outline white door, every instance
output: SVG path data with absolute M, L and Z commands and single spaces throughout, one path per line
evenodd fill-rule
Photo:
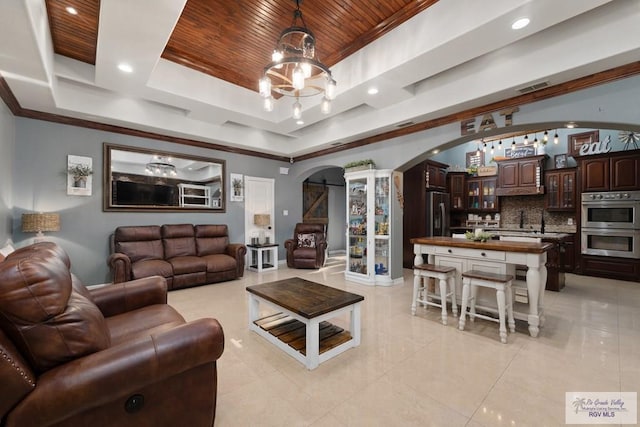
M 269 237 L 271 242 L 275 244 L 275 220 L 274 216 L 275 212 L 274 205 L 274 179 L 245 176 L 245 244 L 251 243 L 251 238 L 262 236 Z M 259 226 L 254 223 L 254 215 L 259 214 L 269 214 L 270 224 L 267 226 Z

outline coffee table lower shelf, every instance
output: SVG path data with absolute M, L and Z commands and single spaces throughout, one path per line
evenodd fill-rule
M 254 324 L 297 351 L 306 356 L 306 325 L 303 323 L 284 313 L 277 313 L 254 321 Z M 322 354 L 352 339 L 351 334 L 340 327 L 332 324 L 326 320 L 319 323 L 319 354 Z

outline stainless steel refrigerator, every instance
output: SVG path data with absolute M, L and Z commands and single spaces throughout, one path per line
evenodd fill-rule
M 426 226 L 427 236 L 450 236 L 450 197 L 448 193 L 436 192 L 428 192 L 426 200 Z

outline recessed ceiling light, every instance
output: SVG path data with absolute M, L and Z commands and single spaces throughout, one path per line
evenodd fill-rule
M 525 27 L 530 23 L 530 19 L 528 18 L 520 18 L 513 22 L 511 27 L 513 30 L 517 30 L 521 29 Z
M 118 69 L 123 72 L 129 73 L 133 72 L 133 70 L 132 66 L 126 63 L 121 63 L 119 64 L 118 65 Z
M 297 120 L 296 123 L 298 125 L 303 125 L 304 123 L 304 121 L 302 120 Z
M 368 89 L 368 94 L 370 95 L 374 95 L 378 93 L 379 92 L 378 88 L 374 87 L 372 87 Z
M 567 128 L 571 129 L 576 128 L 577 124 L 574 122 L 569 122 L 566 124 L 566 128 Z
M 70 14 L 73 15 L 77 15 L 78 13 L 78 11 L 74 8 L 70 6 L 69 6 L 64 9 Z

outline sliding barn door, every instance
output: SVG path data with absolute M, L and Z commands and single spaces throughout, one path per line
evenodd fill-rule
M 303 183 L 303 222 L 308 223 L 315 223 L 328 224 L 328 202 L 329 190 L 327 186 L 321 184 Z

